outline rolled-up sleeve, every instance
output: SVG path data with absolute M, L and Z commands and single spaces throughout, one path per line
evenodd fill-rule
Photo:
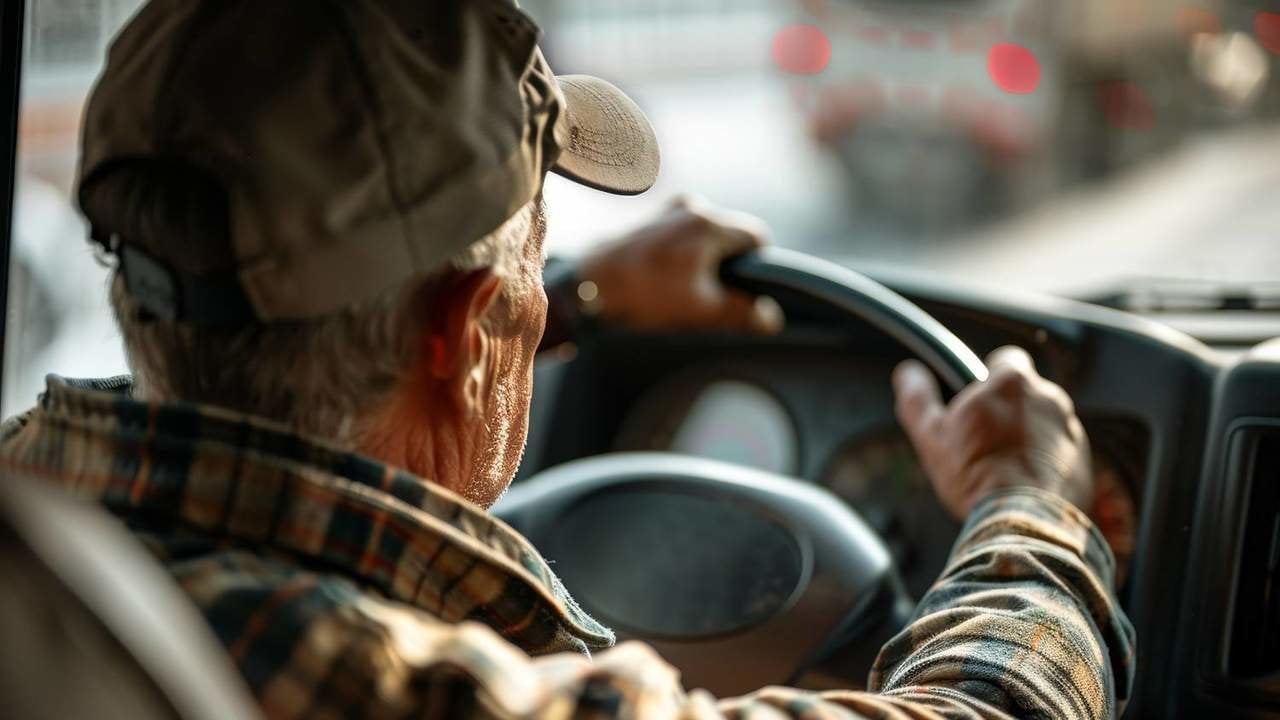
M 298 641 L 269 680 L 254 687 L 268 714 L 277 717 L 567 717 L 1039 718 L 1107 718 L 1117 716 L 1132 685 L 1134 635 L 1112 592 L 1113 560 L 1105 542 L 1082 512 L 1053 496 L 1030 490 L 1015 490 L 989 498 L 975 511 L 957 544 L 948 569 L 922 601 L 912 624 L 884 647 L 870 680 L 871 692 L 815 692 L 771 687 L 744 697 L 718 700 L 701 691 L 686 692 L 676 671 L 644 644 L 627 643 L 591 659 L 576 654 L 531 658 L 487 628 L 475 623 L 449 624 L 404 605 L 365 595 L 340 599 L 320 587 L 302 589 L 274 613 L 290 615 L 289 603 L 308 616 Z

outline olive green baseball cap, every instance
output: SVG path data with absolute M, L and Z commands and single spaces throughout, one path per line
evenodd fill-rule
M 256 323 L 319 317 L 386 292 L 417 276 L 439 271 L 458 252 L 499 227 L 539 194 L 546 172 L 553 171 L 589 187 L 620 194 L 637 194 L 654 185 L 660 164 L 655 132 L 638 106 L 608 82 L 588 76 L 554 76 L 537 44 L 540 29 L 510 0 L 150 0 L 115 38 L 84 115 L 79 193 L 126 164 L 153 159 L 191 164 L 217 180 L 229 192 L 229 273 Z M 120 253 L 127 286 L 174 306 L 168 316 L 199 322 L 211 304 L 215 321 L 228 288 L 180 269 L 184 238 L 176 239 L 135 259 Z M 129 248 L 129 237 L 112 237 L 113 249 Z M 129 283 L 131 263 L 138 281 Z

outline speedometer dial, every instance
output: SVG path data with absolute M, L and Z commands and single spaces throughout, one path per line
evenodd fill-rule
M 828 466 L 822 483 L 854 508 L 885 541 L 910 592 L 919 598 L 937 578 L 944 566 L 960 527 L 938 503 L 931 486 L 906 438 L 895 430 L 860 437 L 837 453 Z
M 796 439 L 791 420 L 775 398 L 758 387 L 744 382 L 726 381 L 712 384 L 705 388 L 676 432 L 671 445 L 671 451 L 735 463 L 782 474 L 793 472 L 796 465 Z
M 733 463 L 784 475 L 796 475 L 800 465 L 799 434 L 792 416 L 775 395 L 746 377 L 729 379 L 709 378 L 705 372 L 697 371 L 675 377 L 660 384 L 640 400 L 621 428 L 616 445 L 621 450 L 658 450 L 685 454 Z

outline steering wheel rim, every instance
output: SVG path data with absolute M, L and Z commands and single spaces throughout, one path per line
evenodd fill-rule
M 652 643 L 696 684 L 724 694 L 738 694 L 764 684 L 789 683 L 811 671 L 851 679 L 865 674 L 882 643 L 905 626 L 913 604 L 882 541 L 846 503 L 817 486 L 735 465 L 673 455 L 648 453 L 584 458 L 543 471 L 514 487 L 494 511 L 556 562 L 583 609 L 611 621 L 627 637 Z M 830 262 L 782 249 L 764 249 L 724 262 L 720 273 L 725 284 L 752 293 L 785 293 L 817 301 L 879 329 L 925 362 L 954 393 L 988 375 L 987 367 L 969 347 L 924 310 L 870 278 Z M 634 583 L 660 578 L 661 592 Z M 764 594 L 741 578 L 763 583 Z
M 721 267 L 721 279 L 728 286 L 755 293 L 767 293 L 772 289 L 783 289 L 815 299 L 867 322 L 903 345 L 937 374 L 947 388 L 956 393 L 972 383 L 986 380 L 989 373 L 985 363 L 958 337 L 924 310 L 894 291 L 867 276 L 833 262 L 791 250 L 769 247 L 729 259 Z

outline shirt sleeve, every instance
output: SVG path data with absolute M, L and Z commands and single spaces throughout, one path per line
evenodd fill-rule
M 678 673 L 645 644 L 627 643 L 591 659 L 573 654 L 531 658 L 478 623 L 447 624 L 407 606 L 366 595 L 320 604 L 331 609 L 316 614 L 317 601 L 306 588 L 299 588 L 295 601 L 309 603 L 312 611 L 298 641 L 267 681 L 253 687 L 270 717 L 743 718 L 1111 718 L 1120 714 L 1132 683 L 1134 634 L 1111 592 L 1114 561 L 1104 541 L 1085 516 L 1069 504 L 1036 490 L 1015 490 L 989 498 L 973 514 L 955 548 L 949 567 L 920 605 L 913 623 L 885 646 L 870 677 L 871 692 L 815 692 L 771 687 L 740 698 L 718 700 L 704 692 L 683 690 Z

